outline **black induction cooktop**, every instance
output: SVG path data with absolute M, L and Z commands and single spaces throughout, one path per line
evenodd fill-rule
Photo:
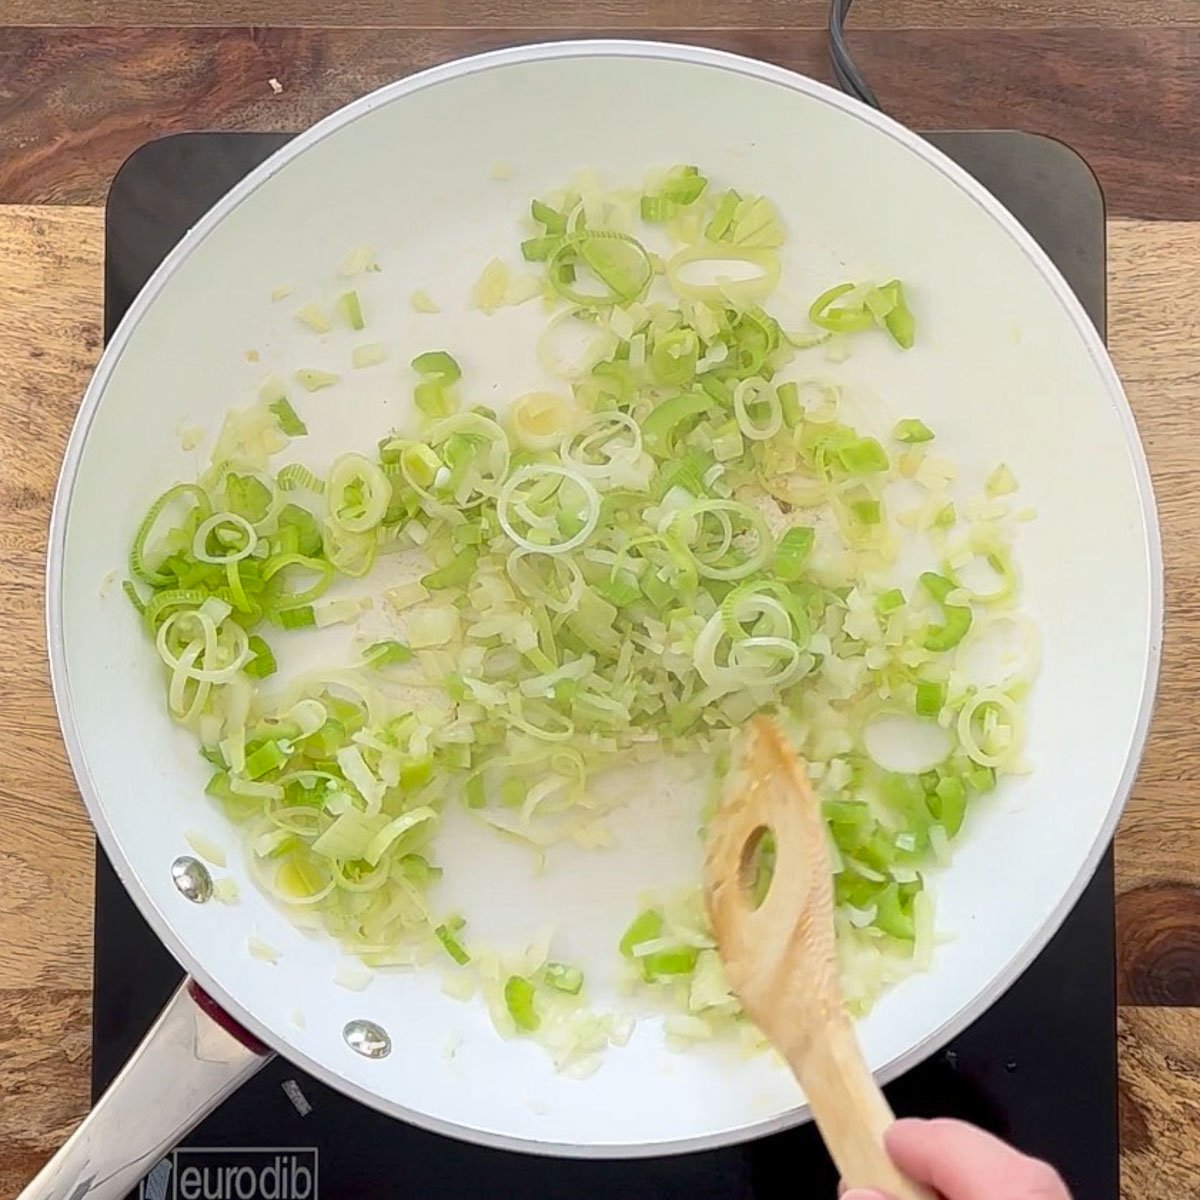
M 598 1162 L 540 1158 L 479 1148 L 384 1118 L 276 1059 L 202 1124 L 140 1186 L 146 1200 L 363 1200 L 618 1200 L 833 1200 L 836 1176 L 811 1126 L 735 1148 L 654 1159 Z M 886 1089 L 898 1115 L 957 1115 L 984 1126 L 1059 1167 L 1078 1200 L 1118 1200 L 1113 864 L 1110 852 L 1061 930 L 1020 980 L 967 1032 Z M 148 276 L 192 224 L 241 177 L 288 140 L 285 135 L 196 133 L 171 136 L 140 148 L 119 171 L 108 198 L 106 232 L 106 334 L 110 334 Z M 1001 199 L 1054 259 L 1102 333 L 1105 319 L 1105 231 L 1103 199 L 1095 177 L 1073 150 L 1048 139 L 1010 131 L 928 135 Z M 125 894 L 102 852 L 97 853 L 93 1083 L 102 1091 L 153 1020 L 182 974 Z

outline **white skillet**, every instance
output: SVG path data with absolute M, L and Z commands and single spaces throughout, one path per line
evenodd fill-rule
M 895 414 L 923 416 L 973 483 L 1002 458 L 1039 514 L 1018 545 L 1025 597 L 1044 638 L 1044 667 L 1030 707 L 1030 777 L 1006 785 L 974 815 L 952 868 L 936 880 L 943 944 L 930 971 L 888 994 L 858 1030 L 869 1065 L 884 1080 L 918 1062 L 980 1015 L 1035 957 L 1077 898 L 1107 846 L 1133 777 L 1148 724 L 1160 644 L 1163 581 L 1152 491 L 1130 410 L 1100 340 L 1059 274 L 1013 218 L 965 173 L 911 132 L 814 82 L 778 68 L 702 49 L 627 41 L 526 46 L 439 67 L 372 93 L 298 137 L 220 201 L 168 258 L 130 309 L 89 386 L 67 451 L 54 512 L 47 578 L 52 678 L 70 760 L 103 845 L 145 917 L 195 980 L 257 1038 L 331 1085 L 402 1120 L 489 1145 L 580 1156 L 658 1155 L 736 1142 L 801 1122 L 809 1115 L 791 1077 L 765 1058 L 748 1062 L 717 1046 L 677 1056 L 650 1019 L 584 1083 L 557 1076 L 539 1048 L 497 1038 L 482 1010 L 445 997 L 433 973 L 381 976 L 360 994 L 335 985 L 336 947 L 298 931 L 246 881 L 233 834 L 201 795 L 205 773 L 188 736 L 166 720 L 158 664 L 118 590 L 100 584 L 124 560 L 130 534 L 151 496 L 196 470 L 197 454 L 180 450 L 180 425 L 215 427 L 229 405 L 248 402 L 266 371 L 333 364 L 270 292 L 287 283 L 297 300 L 334 287 L 334 264 L 354 245 L 372 245 L 384 267 L 365 297 L 394 353 L 386 373 L 360 372 L 306 410 L 312 466 L 373 440 L 405 417 L 408 391 L 400 364 L 430 346 L 451 346 L 491 403 L 544 383 L 519 345 L 535 337 L 541 318 L 520 308 L 489 319 L 465 309 L 470 285 L 491 256 L 514 256 L 518 217 L 533 196 L 587 167 L 609 180 L 636 182 L 646 166 L 696 161 L 715 177 L 776 199 L 790 229 L 783 288 L 802 298 L 841 278 L 903 277 L 922 321 L 919 348 L 906 356 L 864 344 L 841 376 Z M 693 798 L 645 780 L 610 855 L 561 854 L 535 883 L 526 858 L 481 835 L 443 838 L 448 893 L 494 941 L 514 940 L 552 912 L 568 953 L 588 963 L 602 1000 L 614 941 L 646 887 L 700 879 Z M 251 1062 L 181 998 L 164 1031 L 177 1039 L 176 1083 L 151 1102 L 164 1127 L 145 1126 L 142 1161 L 89 1194 L 113 1196 Z M 190 829 L 226 844 L 243 898 L 234 906 L 189 904 L 170 877 Z M 194 1050 L 196 1021 L 226 1062 L 194 1088 L 177 1081 Z M 392 1053 L 372 1060 L 348 1047 L 343 1027 L 365 1017 L 388 1031 Z M 418 317 L 407 301 L 414 288 L 431 290 L 444 308 L 440 317 Z M 276 966 L 249 956 L 249 933 L 282 951 Z M 60 1180 L 80 1177 L 79 1143 L 56 1167 Z M 91 1162 L 98 1180 L 115 1164 Z

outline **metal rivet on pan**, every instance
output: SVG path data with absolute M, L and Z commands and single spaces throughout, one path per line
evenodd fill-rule
M 189 856 L 180 856 L 172 863 L 171 870 L 172 879 L 178 891 L 187 899 L 195 903 L 204 903 L 212 897 L 213 885 L 211 875 L 207 867 L 196 858 Z
M 347 1023 L 343 1031 L 343 1036 L 347 1044 L 351 1049 L 365 1057 L 376 1059 L 387 1057 L 392 1047 L 390 1037 L 382 1027 L 370 1020 L 358 1019 Z

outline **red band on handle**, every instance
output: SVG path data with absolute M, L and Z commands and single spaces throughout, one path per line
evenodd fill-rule
M 206 1015 L 249 1050 L 263 1057 L 271 1055 L 273 1051 L 228 1014 L 215 1000 L 204 991 L 194 979 L 188 979 L 187 990 L 190 997 Z

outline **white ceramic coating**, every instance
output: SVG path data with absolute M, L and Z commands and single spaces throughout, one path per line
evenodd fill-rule
M 773 67 L 696 48 L 603 41 L 520 48 L 445 66 L 382 89 L 314 127 L 249 177 L 204 218 L 156 274 L 120 326 L 87 392 L 68 450 L 53 521 L 48 590 L 52 674 L 70 756 L 100 838 L 142 911 L 181 962 L 252 1031 L 328 1083 L 397 1117 L 482 1142 L 579 1155 L 659 1153 L 740 1140 L 805 1119 L 793 1082 L 773 1063 L 710 1047 L 675 1055 L 651 1018 L 584 1083 L 557 1076 L 537 1046 L 496 1037 L 482 1009 L 446 998 L 435 973 L 380 975 L 360 994 L 335 985 L 336 948 L 297 930 L 246 882 L 233 835 L 200 793 L 206 774 L 189 737 L 166 720 L 159 667 L 117 587 L 104 588 L 151 496 L 197 469 L 199 453 L 180 450 L 180 425 L 215 428 L 228 406 L 247 403 L 266 372 L 311 365 L 346 370 L 346 337 L 317 339 L 292 318 L 298 303 L 335 293 L 334 266 L 352 245 L 373 245 L 384 269 L 361 286 L 374 336 L 389 342 L 390 362 L 297 403 L 313 432 L 297 455 L 318 468 L 340 449 L 367 446 L 406 415 L 411 354 L 443 345 L 460 356 L 473 397 L 491 402 L 547 383 L 521 346 L 541 327 L 536 305 L 486 318 L 464 304 L 471 283 L 493 255 L 517 264 L 518 220 L 530 198 L 588 167 L 610 182 L 638 183 L 646 166 L 694 161 L 720 182 L 773 196 L 790 226 L 784 281 L 793 306 L 841 278 L 904 278 L 920 320 L 919 348 L 901 355 L 881 339 L 865 339 L 840 376 L 891 416 L 924 416 L 974 485 L 998 459 L 1009 463 L 1039 515 L 1018 543 L 1027 605 L 1044 634 L 1044 666 L 1032 703 L 1028 757 L 1037 770 L 978 808 L 952 868 L 936 881 L 942 944 L 932 971 L 889 993 L 860 1028 L 870 1064 L 886 1079 L 933 1052 L 999 996 L 1052 934 L 1098 863 L 1131 783 L 1148 722 L 1161 636 L 1161 564 L 1151 489 L 1130 411 L 1101 343 L 1055 269 L 996 201 L 921 138 L 814 82 Z M 561 932 L 561 954 L 592 962 L 599 991 L 614 941 L 646 888 L 695 875 L 698 857 L 690 792 L 637 780 L 612 853 L 560 852 L 535 882 L 523 853 L 452 820 L 442 840 L 448 895 L 497 941 L 530 932 L 548 912 Z M 238 905 L 191 906 L 173 890 L 168 867 L 195 828 L 226 844 L 243 893 Z M 390 1031 L 396 1050 L 384 1061 L 366 1061 L 346 1049 L 339 1032 L 352 1017 L 373 1018 Z M 407 296 L 421 286 L 442 303 L 442 315 L 416 315 Z M 283 952 L 274 966 L 248 955 L 249 932 Z M 286 302 L 267 299 L 283 283 L 295 289 Z M 329 633 L 334 656 L 350 635 Z

